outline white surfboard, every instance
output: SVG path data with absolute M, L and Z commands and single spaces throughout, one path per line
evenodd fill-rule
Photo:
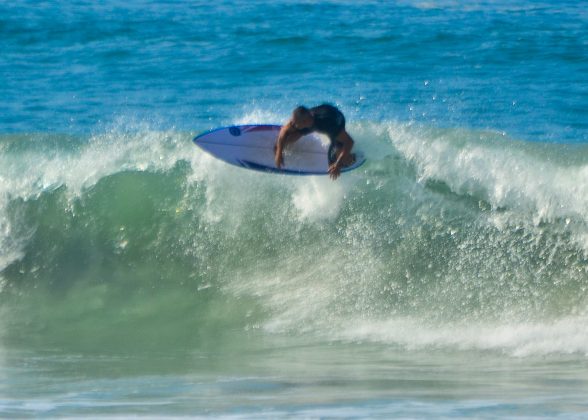
M 219 159 L 231 164 L 244 168 L 261 171 L 297 175 L 328 175 L 330 142 L 327 138 L 314 133 L 304 136 L 284 150 L 284 165 L 280 168 L 275 167 L 274 148 L 281 126 L 275 125 L 242 125 L 219 128 L 202 134 L 194 138 L 194 143 L 202 149 Z M 365 156 L 360 152 L 353 151 L 355 162 L 349 166 L 341 169 L 343 173 L 357 168 L 365 162 Z

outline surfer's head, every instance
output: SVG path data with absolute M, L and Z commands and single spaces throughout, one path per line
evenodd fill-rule
M 303 129 L 308 128 L 312 126 L 314 122 L 313 117 L 309 109 L 303 106 L 299 106 L 295 108 L 292 114 L 292 123 L 296 129 Z

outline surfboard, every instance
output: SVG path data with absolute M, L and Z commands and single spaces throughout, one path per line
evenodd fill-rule
M 239 125 L 215 129 L 196 136 L 193 140 L 196 145 L 213 156 L 223 161 L 236 166 L 248 169 L 266 172 L 294 175 L 328 175 L 330 141 L 324 136 L 314 133 L 304 136 L 284 150 L 284 165 L 280 168 L 275 167 L 274 148 L 281 126 L 277 125 Z M 350 166 L 342 168 L 341 172 L 347 172 L 357 168 L 365 162 L 365 158 L 363 154 L 354 150 L 355 162 Z

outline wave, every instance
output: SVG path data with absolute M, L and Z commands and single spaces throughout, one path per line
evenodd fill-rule
M 151 130 L 147 125 L 116 126 L 104 133 L 82 137 L 41 134 L 2 135 L 0 139 L 0 266 L 3 341 L 60 345 L 76 336 L 76 343 L 89 347 L 124 342 L 135 345 L 201 345 L 228 331 L 262 331 L 273 334 L 300 334 L 338 340 L 372 340 L 409 348 L 448 347 L 499 350 L 518 355 L 578 352 L 588 354 L 586 327 L 588 223 L 588 155 L 586 146 L 521 142 L 495 132 L 424 127 L 411 124 L 363 121 L 350 126 L 350 131 L 369 159 L 365 166 L 334 182 L 322 177 L 301 178 L 261 174 L 232 167 L 203 154 L 190 143 L 195 133 Z M 252 113 L 236 123 L 254 122 L 261 116 Z

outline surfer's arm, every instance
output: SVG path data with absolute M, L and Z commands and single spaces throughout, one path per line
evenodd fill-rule
M 351 153 L 352 147 L 353 149 L 354 142 L 350 135 L 344 130 L 336 137 L 337 142 L 341 143 L 342 145 L 341 151 L 340 151 L 336 161 L 330 165 L 328 171 L 332 179 L 336 179 L 340 174 L 341 169 L 343 166 L 347 166 L 351 164 L 353 160 Z
M 292 126 L 291 121 L 281 128 L 276 144 L 275 151 L 275 163 L 277 168 L 280 168 L 283 164 L 283 151 L 286 146 L 295 142 L 301 138 L 302 134 Z

